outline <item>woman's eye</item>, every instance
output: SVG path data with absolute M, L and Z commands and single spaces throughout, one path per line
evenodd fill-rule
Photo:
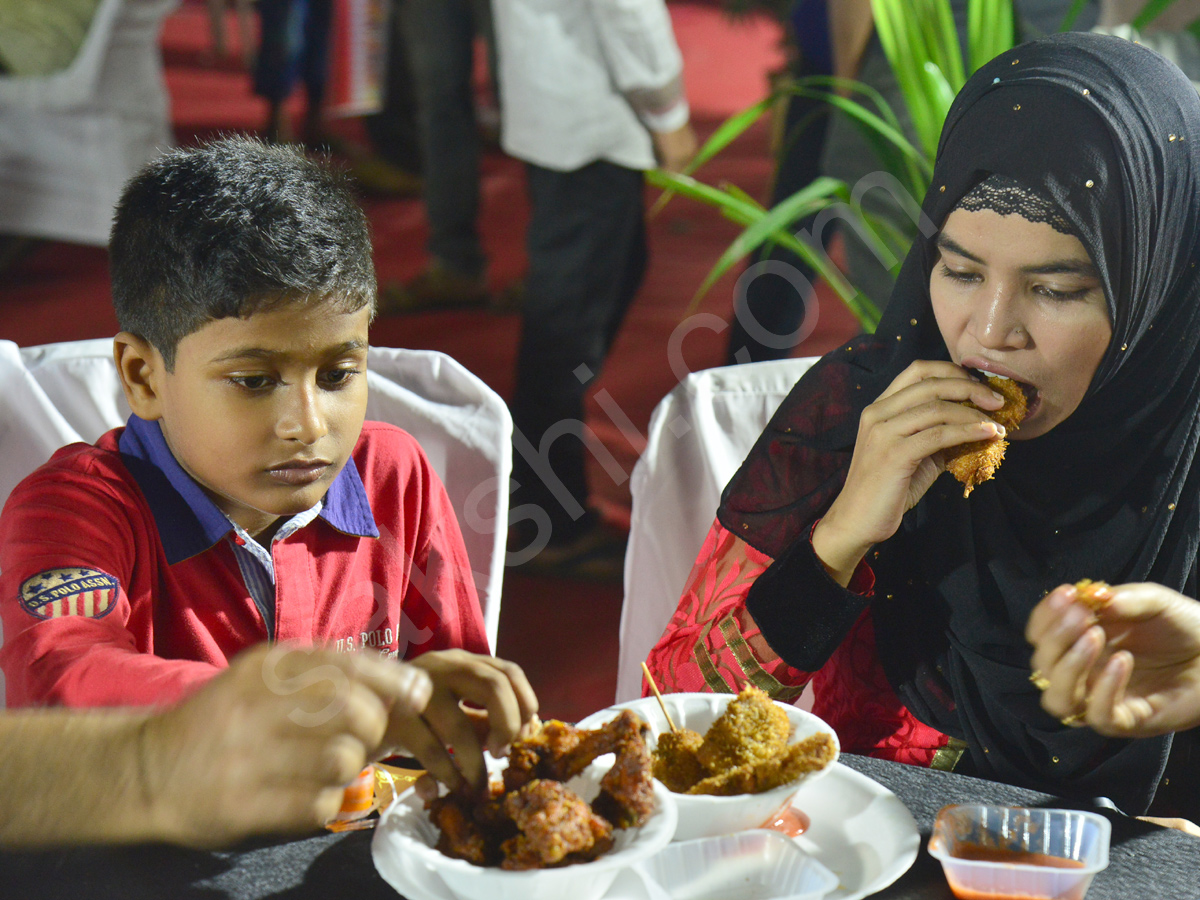
M 1034 292 L 1054 300 L 1068 301 L 1081 299 L 1087 296 L 1091 289 L 1087 287 L 1071 290 L 1060 290 L 1044 285 L 1034 285 Z
M 980 276 L 975 272 L 962 272 L 951 269 L 950 267 L 943 263 L 940 268 L 940 273 L 942 276 L 961 283 L 973 283 L 979 280 Z

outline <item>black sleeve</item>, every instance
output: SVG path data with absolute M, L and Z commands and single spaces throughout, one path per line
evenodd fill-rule
M 747 594 L 746 606 L 773 651 L 790 666 L 801 671 L 815 672 L 821 668 L 841 642 L 869 604 L 870 598 L 843 587 L 831 578 L 816 555 L 806 529 L 804 538 L 796 541 L 757 578 Z

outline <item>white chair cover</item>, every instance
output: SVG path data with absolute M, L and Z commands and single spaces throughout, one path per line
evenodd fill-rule
M 631 528 L 625 566 L 616 702 L 622 702 L 641 697 L 641 665 L 669 622 L 702 543 L 715 518 L 722 491 L 787 393 L 816 358 L 801 358 L 717 368 L 693 373 L 658 404 L 651 418 L 647 446 L 634 469 L 631 481 L 632 505 Z
M 158 39 L 164 17 L 176 6 L 179 0 L 101 0 L 79 53 L 68 69 L 42 78 L 0 77 L 0 232 L 106 246 L 114 207 L 125 182 L 148 160 L 173 144 L 170 128 L 169 106 Z
M 368 357 L 369 396 L 367 418 L 399 425 L 416 438 L 445 485 L 460 524 L 477 587 L 490 646 L 495 649 L 499 621 L 511 463 L 511 417 L 502 399 L 454 359 L 435 351 L 371 347 Z M 18 483 L 64 444 L 79 441 L 93 442 L 107 430 L 124 424 L 129 414 L 113 361 L 110 338 L 22 348 L 0 340 L 0 504 Z M 0 706 L 5 695 L 0 674 Z

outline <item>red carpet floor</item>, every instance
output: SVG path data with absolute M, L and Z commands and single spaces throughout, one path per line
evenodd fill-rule
M 540 695 L 544 714 L 573 720 L 611 702 L 614 688 L 621 588 L 512 575 L 506 581 L 498 652 L 523 664 Z M 735 235 L 737 229 L 710 209 L 676 198 L 650 222 L 651 263 L 647 279 L 597 384 L 642 431 L 654 406 L 676 384 L 666 349 L 705 273 Z M 117 330 L 110 303 L 105 250 L 45 242 L 0 278 L 0 335 L 23 346 L 111 335 Z M 685 59 L 687 86 L 697 128 L 707 134 L 725 117 L 757 100 L 766 90 L 766 73 L 780 65 L 777 27 L 761 18 L 730 23 L 712 5 L 676 2 L 671 8 Z M 188 2 L 167 20 L 163 42 L 177 140 L 186 145 L 222 132 L 254 131 L 264 120 L 265 107 L 251 94 L 248 77 L 231 63 L 214 64 L 207 58 L 208 28 L 202 3 Z M 511 392 L 520 318 L 477 312 L 414 315 L 377 321 L 372 332 L 373 344 L 437 349 L 456 357 L 506 398 Z M 527 214 L 521 165 L 493 151 L 483 159 L 481 227 L 493 286 L 499 288 L 519 278 L 526 263 L 522 243 Z M 375 230 L 377 267 L 381 281 L 410 277 L 422 269 L 426 226 L 420 201 L 364 199 Z M 772 166 L 767 149 L 768 126 L 763 122 L 707 166 L 700 175 L 709 182 L 732 181 L 755 197 L 767 195 Z M 626 476 L 615 481 L 596 466 L 593 472 L 594 500 L 615 522 L 628 521 L 628 476 L 640 450 L 639 440 L 628 441 L 594 401 L 589 408 L 589 423 L 621 463 Z M 823 353 L 856 331 L 855 325 L 841 305 L 824 293 L 819 300 L 819 324 L 797 355 Z M 721 364 L 725 335 L 700 327 L 683 342 L 683 355 L 691 371 Z M 733 277 L 726 277 L 706 297 L 698 311 L 729 317 Z M 353 123 L 339 126 L 354 134 Z

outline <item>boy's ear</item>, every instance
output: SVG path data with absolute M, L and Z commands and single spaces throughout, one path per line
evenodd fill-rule
M 125 396 L 133 413 L 148 422 L 162 417 L 161 402 L 162 379 L 166 376 L 166 367 L 162 355 L 147 340 L 128 332 L 120 332 L 114 339 L 114 359 Z

